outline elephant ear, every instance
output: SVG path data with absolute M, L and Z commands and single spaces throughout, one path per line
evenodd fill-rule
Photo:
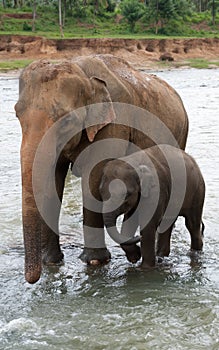
M 140 165 L 139 168 L 139 174 L 141 190 L 141 195 L 144 197 L 149 197 L 151 187 L 152 187 L 153 178 L 150 169 L 145 165 Z
M 88 138 L 91 143 L 94 140 L 95 136 L 103 127 L 112 122 L 116 119 L 115 111 L 114 110 L 112 101 L 108 90 L 105 81 L 93 76 L 90 80 L 92 88 L 91 99 L 90 104 L 86 107 L 87 111 L 87 114 L 85 122 L 85 126 Z

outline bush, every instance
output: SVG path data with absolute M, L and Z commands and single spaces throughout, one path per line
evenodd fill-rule
M 32 26 L 30 25 L 26 22 L 24 22 L 23 25 L 23 30 L 26 31 L 32 31 Z
M 114 0 L 108 0 L 108 4 L 107 11 L 109 12 L 113 12 L 114 13 L 116 6 L 116 1 Z
M 185 23 L 178 20 L 170 19 L 168 22 L 165 26 L 159 29 L 158 33 L 161 34 L 169 36 L 175 35 L 176 36 L 191 35 L 192 31 L 186 26 L 185 27 Z
M 191 17 L 191 22 L 195 24 L 197 24 L 204 21 L 208 21 L 211 20 L 211 14 L 207 11 L 205 12 L 197 13 L 193 13 L 193 15 Z

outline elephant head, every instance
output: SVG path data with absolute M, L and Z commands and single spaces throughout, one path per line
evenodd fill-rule
M 47 133 L 50 141 L 41 147 L 41 153 L 45 159 L 38 165 L 42 180 L 43 188 L 39 188 L 39 192 L 47 192 L 43 200 L 42 207 L 51 212 L 52 228 L 53 234 L 58 233 L 58 224 L 60 205 L 54 206 L 53 201 L 54 193 L 51 184 L 51 171 L 55 169 L 56 183 L 56 189 L 61 202 L 63 191 L 64 181 L 69 164 L 71 155 L 80 142 L 82 131 L 86 130 L 87 137 L 90 142 L 94 140 L 96 133 L 107 124 L 116 119 L 107 83 L 103 74 L 98 75 L 98 66 L 89 75 L 75 62 L 71 61 L 53 64 L 46 61 L 39 61 L 29 65 L 21 74 L 19 82 L 19 100 L 15 106 L 16 114 L 20 122 L 22 130 L 21 159 L 22 183 L 22 210 L 25 253 L 25 278 L 30 283 L 35 283 L 40 277 L 42 256 L 41 251 L 50 239 L 48 233 L 49 229 L 40 214 L 33 188 L 33 166 L 38 148 Z M 60 150 L 62 136 L 69 141 L 61 145 L 65 148 Z M 56 123 L 55 133 L 48 133 Z M 60 249 L 57 236 L 57 245 L 56 250 Z M 118 91 L 123 87 L 117 86 Z

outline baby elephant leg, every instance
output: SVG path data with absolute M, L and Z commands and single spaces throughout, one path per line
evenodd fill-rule
M 170 252 L 170 245 L 171 235 L 174 225 L 175 224 L 171 224 L 169 228 L 164 232 L 160 233 L 158 232 L 156 250 L 156 255 L 160 257 L 165 257 L 169 256 Z
M 124 220 L 122 225 L 121 234 L 125 235 L 130 238 L 125 242 L 120 245 L 121 247 L 125 253 L 128 260 L 132 263 L 136 263 L 141 257 L 141 252 L 140 248 L 136 243 L 141 240 L 138 236 L 134 236 L 138 226 L 138 218 L 137 213 L 132 214 L 128 213 L 124 215 Z
M 141 243 L 141 248 L 142 260 L 141 267 L 146 269 L 150 269 L 155 267 L 155 262 L 156 258 L 155 253 L 155 242 L 156 232 L 156 228 L 154 225 L 149 224 L 147 227 L 142 230 L 141 231 L 142 238 Z
M 185 219 L 186 226 L 190 233 L 191 239 L 191 250 L 202 250 L 203 246 L 203 235 L 204 225 L 202 222 L 201 218 L 201 214 L 197 215 L 194 215 L 195 210 L 194 212 L 190 214 L 192 215 L 188 215 Z

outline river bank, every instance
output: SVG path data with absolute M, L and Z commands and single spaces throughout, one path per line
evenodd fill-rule
M 21 61 L 40 59 L 65 59 L 82 55 L 97 54 L 113 54 L 123 58 L 139 69 L 152 69 L 170 67 L 183 67 L 191 65 L 192 60 L 207 60 L 210 67 L 217 67 L 219 60 L 219 38 L 200 38 L 178 39 L 115 39 L 107 38 L 97 39 L 93 38 L 87 39 L 83 38 L 75 39 L 49 39 L 35 36 L 5 35 L 0 35 L 0 62 Z M 8 70 L 3 68 L 1 70 Z

